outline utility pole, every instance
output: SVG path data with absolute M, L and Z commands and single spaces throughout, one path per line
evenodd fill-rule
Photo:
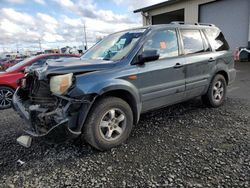
M 85 45 L 85 50 L 87 50 L 88 49 L 87 44 L 87 40 L 86 31 L 86 27 L 84 22 L 84 31 Z
M 39 44 L 40 52 L 42 52 L 41 41 L 40 37 L 39 39 Z
M 17 41 L 16 44 L 17 53 L 19 53 L 19 46 Z

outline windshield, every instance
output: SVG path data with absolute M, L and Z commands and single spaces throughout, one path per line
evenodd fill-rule
M 7 72 L 9 72 L 14 71 L 18 69 L 24 65 L 28 62 L 32 60 L 34 57 L 30 57 L 28 58 L 27 58 L 22 61 L 21 61 L 18 63 L 12 66 L 5 70 Z
M 121 59 L 126 56 L 135 45 L 136 43 L 144 33 L 145 29 L 139 29 L 137 30 L 125 31 L 112 34 L 106 37 L 101 41 L 94 46 L 84 54 L 81 58 L 84 59 L 98 59 L 116 61 Z

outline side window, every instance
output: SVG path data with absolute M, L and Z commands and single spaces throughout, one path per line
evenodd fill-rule
M 47 60 L 48 59 L 57 59 L 61 57 L 62 56 L 48 56 Z
M 37 65 L 41 66 L 42 65 L 46 62 L 47 58 L 43 58 L 41 59 L 40 59 L 32 63 L 33 65 Z
M 217 51 L 229 50 L 229 46 L 227 42 L 224 37 L 223 33 L 218 29 L 214 28 L 208 29 L 206 29 L 205 32 L 207 36 L 212 47 Z
M 70 56 L 64 55 L 66 56 L 61 55 L 59 56 L 49 56 L 48 59 L 54 59 L 67 58 L 72 58 L 72 56 Z
M 180 30 L 183 42 L 184 48 L 184 53 L 187 54 L 192 54 L 197 53 L 204 52 L 204 48 L 202 39 L 201 34 L 199 30 Z
M 178 56 L 179 53 L 178 48 L 178 44 L 176 32 L 177 31 L 169 29 L 171 30 L 166 30 L 156 31 L 145 43 L 143 47 L 143 50 L 157 50 L 158 54 L 160 55 L 160 59 L 170 57 Z
M 211 52 L 212 50 L 210 46 L 206 37 L 205 36 L 203 31 L 201 32 L 204 43 L 204 48 L 205 52 Z
M 74 56 L 62 56 L 59 58 L 72 58 Z
M 61 56 L 58 58 L 76 58 L 78 56 Z

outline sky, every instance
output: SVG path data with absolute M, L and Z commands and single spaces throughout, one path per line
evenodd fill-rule
M 134 14 L 133 10 L 161 2 L 165 0 L 0 0 L 0 51 L 16 51 L 35 50 L 39 50 L 39 43 L 41 43 L 42 49 L 47 49 L 67 46 L 79 46 L 83 45 L 84 39 L 84 25 L 86 26 L 87 40 L 89 46 L 93 45 L 96 41 L 98 37 L 103 37 L 113 32 L 135 27 L 142 26 L 142 17 L 140 13 Z

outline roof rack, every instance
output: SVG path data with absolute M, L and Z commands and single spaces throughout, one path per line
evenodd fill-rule
M 172 22 L 171 23 L 171 24 L 175 24 L 184 25 L 184 24 L 191 25 L 201 25 L 214 27 L 215 25 L 214 24 L 206 23 L 197 23 L 199 22 L 193 23 L 186 23 L 182 21 L 174 21 Z

